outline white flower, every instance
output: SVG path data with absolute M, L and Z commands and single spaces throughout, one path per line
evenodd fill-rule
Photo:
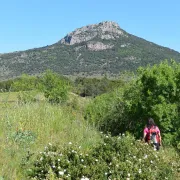
M 144 158 L 145 159 L 149 156 L 145 155 Z
M 130 180 L 130 178 L 125 179 L 128 180 Z
M 70 145 L 73 143 L 71 142 L 67 143 Z
M 60 161 L 60 159 L 57 160 Z
M 126 174 L 129 176 L 127 177 L 130 177 L 130 173 Z
M 105 176 L 106 175 L 109 173 L 105 172 Z
M 63 171 L 59 171 L 59 175 L 64 175 L 64 172 Z
M 108 138 L 108 136 L 105 137 Z
M 143 159 L 139 159 L 140 163 L 142 160 Z
M 133 156 L 133 158 L 136 158 L 136 156 Z
M 55 165 L 53 165 L 52 168 L 55 168 Z
M 98 162 L 98 159 L 94 160 L 97 162 Z
M 53 146 L 51 145 L 53 144 L 49 143 L 50 146 Z
M 81 162 L 84 162 L 84 159 L 81 159 Z
M 152 164 L 153 162 L 151 159 L 150 163 Z
M 137 171 L 140 173 L 142 173 L 142 170 L 140 169 Z
M 41 162 L 43 159 L 43 157 L 41 157 L 40 160 Z
M 89 178 L 83 176 L 81 179 L 82 180 L 89 180 Z

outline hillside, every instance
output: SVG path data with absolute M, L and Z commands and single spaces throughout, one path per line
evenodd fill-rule
M 124 70 L 134 70 L 140 66 L 144 66 L 148 64 L 153 64 L 158 63 L 162 60 L 167 59 L 173 59 L 180 63 L 180 53 L 168 48 L 163 47 L 130 34 L 120 28 L 118 24 L 114 22 L 105 21 L 98 24 L 90 25 L 77 29 L 53 45 L 29 50 L 3 54 L 0 54 L 0 80 L 16 77 L 23 73 L 32 74 L 38 74 L 47 69 L 51 69 L 56 72 L 66 75 L 100 76 L 106 73 L 111 76 L 115 76 Z

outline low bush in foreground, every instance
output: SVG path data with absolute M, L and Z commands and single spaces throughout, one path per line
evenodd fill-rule
M 167 161 L 165 154 L 162 150 L 160 151 L 154 151 L 153 148 L 139 141 L 136 141 L 132 136 L 128 135 L 127 136 L 123 135 L 115 137 L 111 137 L 110 135 L 103 135 L 103 141 L 89 150 L 89 152 L 84 152 L 79 145 L 73 145 L 71 142 L 62 148 L 50 144 L 46 147 L 45 147 L 44 151 L 39 153 L 33 163 L 31 167 L 29 167 L 27 172 L 29 177 L 35 179 L 52 179 L 49 177 L 64 179 L 79 179 L 83 180 L 94 179 L 127 179 L 125 180 L 146 179 L 150 180 L 157 179 L 177 179 L 177 175 L 179 166 L 177 156 L 175 160 Z

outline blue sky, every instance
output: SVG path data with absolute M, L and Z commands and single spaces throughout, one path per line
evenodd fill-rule
M 58 41 L 68 33 L 76 29 L 86 25 L 97 23 L 108 20 L 117 22 L 122 29 L 132 34 L 158 44 L 175 50 L 180 52 L 180 1 L 176 0 L 167 1 L 163 0 L 153 0 L 149 1 L 143 0 L 78 0 L 31 0 L 27 1 L 23 0 L 1 0 L 0 9 L 0 53 L 4 53 L 28 49 L 50 45 Z

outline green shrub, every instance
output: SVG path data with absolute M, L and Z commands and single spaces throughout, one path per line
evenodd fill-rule
M 139 141 L 136 141 L 132 136 L 123 134 L 116 137 L 112 137 L 109 135 L 103 135 L 103 141 L 99 144 L 93 147 L 87 152 L 81 150 L 80 146 L 71 144 L 71 142 L 66 146 L 59 148 L 50 144 L 46 147 L 44 151 L 39 153 L 31 168 L 28 168 L 28 173 L 29 177 L 37 179 L 46 179 L 49 175 L 49 173 L 53 173 L 56 178 L 69 179 L 103 179 L 130 179 L 134 180 L 139 179 L 175 179 L 178 171 L 178 160 L 174 159 L 170 161 L 166 161 L 163 152 L 158 152 L 153 150 L 153 148 Z
M 95 125 L 105 132 L 109 131 L 110 132 L 115 135 L 123 132 L 128 131 L 132 133 L 138 138 L 142 137 L 142 132 L 148 118 L 151 117 L 153 118 L 160 129 L 163 137 L 163 142 L 167 145 L 174 144 L 177 148 L 177 143 L 180 136 L 180 123 L 179 119 L 180 115 L 179 113 L 180 107 L 180 94 L 179 96 L 180 88 L 180 65 L 172 61 L 171 64 L 165 61 L 160 64 L 151 67 L 141 68 L 138 69 L 138 74 L 135 80 L 128 84 L 130 85 L 123 88 L 121 96 L 115 95 L 113 99 L 109 101 L 111 94 L 107 95 L 106 94 L 107 98 L 98 98 L 94 100 L 92 104 L 88 107 L 85 115 L 90 122 L 93 121 Z M 108 102 L 112 106 L 108 110 Z M 97 105 L 98 103 L 99 107 L 95 110 L 94 110 Z
M 54 103 L 62 103 L 66 101 L 68 99 L 69 83 L 66 79 L 60 76 L 56 73 L 53 73 L 53 72 L 49 70 L 45 72 L 42 78 L 41 85 L 40 83 L 40 88 L 44 94 L 44 95 L 48 100 L 49 102 Z

